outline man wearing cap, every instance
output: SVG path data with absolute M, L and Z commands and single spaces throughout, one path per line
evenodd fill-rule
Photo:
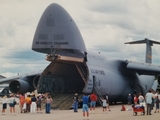
M 76 92 L 73 98 L 74 106 L 74 112 L 78 112 L 78 100 L 79 102 L 78 94 Z

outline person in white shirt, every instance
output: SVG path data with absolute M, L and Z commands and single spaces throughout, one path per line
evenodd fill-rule
M 146 106 L 144 105 L 145 101 L 144 96 L 143 98 L 142 93 L 140 93 L 138 99 L 140 106 Z
M 14 103 L 15 99 L 14 94 L 11 94 L 9 100 L 10 112 L 10 113 L 14 113 L 15 115 L 15 104 Z
M 147 109 L 147 115 L 152 115 L 151 112 L 151 108 L 153 95 L 150 89 L 149 91 L 146 95 L 145 97 L 146 101 Z
M 8 100 L 6 94 L 2 99 L 2 115 L 5 115 L 5 110 L 7 107 L 7 102 Z
M 107 101 L 105 97 L 104 97 L 100 100 L 102 100 L 102 104 L 103 110 L 102 109 L 103 112 L 107 111 L 107 105 L 108 107 Z

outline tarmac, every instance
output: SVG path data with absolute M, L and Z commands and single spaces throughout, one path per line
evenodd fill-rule
M 82 110 L 83 109 L 79 108 L 77 113 L 74 113 L 73 110 L 51 110 L 51 114 L 46 114 L 44 109 L 43 108 L 42 113 L 20 113 L 19 105 L 16 105 L 16 115 L 12 114 L 9 113 L 9 106 L 7 106 L 6 113 L 6 115 L 1 115 L 0 113 L 0 120 L 83 120 L 82 114 Z M 137 116 L 135 116 L 133 115 L 133 111 L 121 111 L 121 109 L 122 105 L 111 105 L 110 107 L 111 111 L 108 111 L 104 113 L 102 111 L 102 107 L 96 107 L 96 109 L 95 113 L 90 113 L 89 116 L 89 120 L 136 120 L 158 120 L 160 117 L 160 113 L 154 113 L 154 111 L 152 111 L 152 115 L 142 115 L 140 114 L 142 113 L 138 112 Z M 1 104 L 0 104 L 1 107 L 3 105 Z M 127 107 L 127 105 L 124 106 Z M 87 120 L 86 117 L 85 120 Z

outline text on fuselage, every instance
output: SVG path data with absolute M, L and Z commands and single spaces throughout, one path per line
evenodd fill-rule
M 91 71 L 91 73 L 96 74 L 105 75 L 105 72 L 102 70 L 100 70 L 90 69 Z

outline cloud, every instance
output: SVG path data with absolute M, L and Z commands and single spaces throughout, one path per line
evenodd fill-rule
M 160 36 L 159 26 L 160 16 L 159 12 L 160 10 L 160 5 L 158 0 L 135 0 L 137 1 L 129 0 L 99 0 L 60 0 L 40 0 L 42 1 L 34 0 L 35 1 L 27 0 L 16 0 L 12 1 L 8 0 L 1 0 L 0 3 L 0 42 L 1 40 L 0 49 L 1 53 L 0 58 L 0 74 L 11 75 L 16 74 L 20 72 L 25 73 L 32 71 L 39 70 L 38 67 L 43 69 L 49 64 L 45 59 L 45 54 L 38 53 L 31 50 L 32 42 L 35 30 L 39 20 L 43 12 L 49 4 L 54 2 L 59 4 L 67 10 L 72 17 L 76 23 L 84 39 L 87 48 L 97 50 L 105 53 L 106 55 L 122 59 L 129 59 L 144 62 L 145 56 L 145 45 L 125 45 L 124 42 L 142 39 L 146 38 L 159 40 Z M 154 44 L 153 49 L 153 63 L 158 64 L 160 59 L 159 46 Z

